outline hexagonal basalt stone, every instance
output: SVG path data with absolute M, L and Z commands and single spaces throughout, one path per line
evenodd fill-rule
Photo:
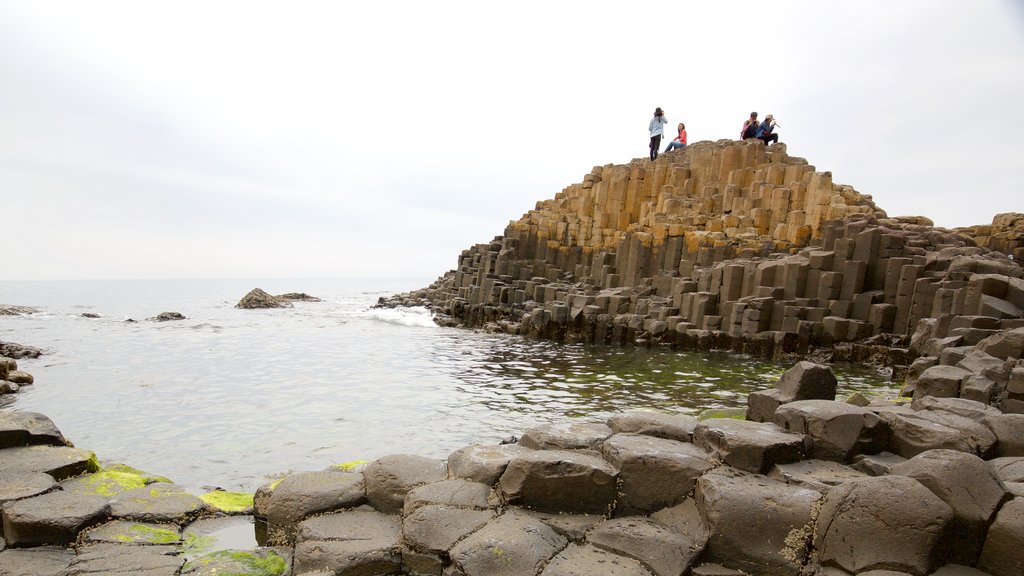
M 0 470 L 8 471 L 37 472 L 47 473 L 58 481 L 74 476 L 96 471 L 100 468 L 94 454 L 90 451 L 61 446 L 40 445 L 11 448 L 0 450 Z
M 683 442 L 692 442 L 693 431 L 698 423 L 697 417 L 683 414 L 668 414 L 655 412 L 635 411 L 626 413 L 614 415 L 607 420 L 607 424 L 614 433 L 630 433 L 646 435 Z
M 405 544 L 417 550 L 437 554 L 445 553 L 460 540 L 488 523 L 496 515 L 490 510 L 474 510 L 441 505 L 426 505 L 419 508 L 404 518 L 402 531 Z
M 0 575 L 7 576 L 45 576 L 62 575 L 67 568 L 75 558 L 74 552 L 66 548 L 48 547 L 38 547 L 25 549 L 8 549 L 0 551 Z
M 175 545 L 181 541 L 181 528 L 174 524 L 154 524 L 120 520 L 105 523 L 87 531 L 81 538 L 85 544 L 98 543 L 129 544 L 140 545 Z
M 183 524 L 193 519 L 208 509 L 207 505 L 180 486 L 172 484 L 156 483 L 144 487 L 118 493 L 110 499 L 112 515 L 117 518 L 142 522 Z
M 298 574 L 316 570 L 328 569 L 337 574 L 384 575 L 395 573 L 401 568 L 400 541 L 401 519 L 371 510 L 354 510 L 310 518 L 299 524 L 294 556 L 293 571 Z
M 583 453 L 557 450 L 537 450 L 512 459 L 499 481 L 501 495 L 509 503 L 543 511 L 607 514 L 615 498 L 617 471 L 603 459 Z
M 606 441 L 602 449 L 605 459 L 619 470 L 620 487 L 616 514 L 625 515 L 639 513 L 648 513 L 680 503 L 693 488 L 698 477 L 706 471 L 714 467 L 708 454 L 692 444 L 650 436 L 634 434 L 616 434 Z
M 1024 548 L 1024 498 L 1015 498 L 1001 508 L 994 522 L 989 528 L 977 567 L 995 576 L 1005 576 L 1018 575 L 1024 573 L 1024 557 L 1021 553 Z
M 512 458 L 526 452 L 531 449 L 516 444 L 490 445 L 473 445 L 465 447 L 454 452 L 448 457 L 448 468 L 452 475 L 459 478 L 464 478 L 492 486 L 501 475 Z
M 140 546 L 125 544 L 115 544 L 99 543 L 80 548 L 77 556 L 72 564 L 61 576 L 129 575 L 134 576 L 176 576 L 186 559 L 177 555 L 177 548 L 173 546 Z
M 39 472 L 0 471 L 0 506 L 7 502 L 36 496 L 52 490 L 56 485 L 54 479 L 47 474 Z
M 85 529 L 105 521 L 110 513 L 110 507 L 106 499 L 98 496 L 85 496 L 56 491 L 31 498 L 7 503 L 3 507 L 3 532 L 8 545 L 15 547 L 54 545 L 65 546 L 75 541 L 79 533 Z
M 703 421 L 696 428 L 694 434 L 694 444 L 708 452 L 730 466 L 755 473 L 765 473 L 775 464 L 792 462 L 804 459 L 811 441 L 803 435 L 787 432 L 775 424 L 715 418 Z
M 599 423 L 558 422 L 538 426 L 527 431 L 520 440 L 519 444 L 526 447 L 539 450 L 543 449 L 564 450 L 585 449 L 598 450 L 603 442 L 613 434 L 612 430 L 607 425 Z
M 389 455 L 381 458 L 369 464 L 363 472 L 366 484 L 367 501 L 375 508 L 385 513 L 392 514 L 400 513 L 407 493 L 415 487 L 447 479 L 447 471 L 444 462 L 413 455 Z
M 31 412 L 0 411 L 0 448 L 6 448 L 33 445 L 66 446 L 70 444 L 49 418 L 42 414 Z
M 657 576 L 672 576 L 687 573 L 703 550 L 703 545 L 699 542 L 690 541 L 685 534 L 677 533 L 657 521 L 645 517 L 635 516 L 633 517 L 613 519 L 598 525 L 588 533 L 587 538 L 589 543 L 599 548 L 636 560 Z
M 652 573 L 635 560 L 623 557 L 591 545 L 571 544 L 554 557 L 545 567 L 539 576 L 592 576 L 600 574 L 602 576 L 650 576 Z
M 444 505 L 457 507 L 481 509 L 492 508 L 496 506 L 496 502 L 490 502 L 491 489 L 489 485 L 462 479 L 452 479 L 423 485 L 413 489 L 406 496 L 403 508 L 403 515 L 409 515 L 419 507 L 430 504 Z
M 266 516 L 270 535 L 275 543 L 289 540 L 293 534 L 296 524 L 307 517 L 319 513 L 357 506 L 365 502 L 365 486 L 362 474 L 337 471 L 320 471 L 299 473 L 287 476 L 281 480 L 271 492 L 266 506 Z
M 823 400 L 805 400 L 784 404 L 778 408 L 774 416 L 774 423 L 789 431 L 808 435 L 812 440 L 810 454 L 813 458 L 841 462 L 846 462 L 855 455 L 863 453 L 877 453 L 884 447 L 888 434 L 887 425 L 873 412 L 864 408 L 845 403 Z
M 449 553 L 455 573 L 467 576 L 519 576 L 525 574 L 537 574 L 545 563 L 565 547 L 568 541 L 538 519 L 510 512 L 492 521 L 455 545 Z

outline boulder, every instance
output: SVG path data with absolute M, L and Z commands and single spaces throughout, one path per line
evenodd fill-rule
M 920 454 L 892 468 L 891 474 L 911 477 L 918 481 L 952 508 L 954 515 L 950 535 L 957 544 L 951 548 L 948 560 L 962 564 L 975 565 L 985 537 L 985 532 L 1000 506 L 1011 497 L 1000 479 L 985 461 L 974 455 L 950 450 L 932 450 Z
M 826 493 L 833 487 L 853 479 L 867 477 L 866 473 L 836 462 L 812 459 L 794 463 L 777 465 L 769 472 L 768 477 L 793 486 L 811 489 L 821 493 Z
M 756 422 L 764 422 L 771 421 L 775 411 L 780 405 L 795 401 L 819 399 L 824 400 L 835 400 L 837 380 L 831 368 L 827 366 L 807 361 L 801 361 L 785 372 L 776 384 L 775 388 L 770 390 L 754 392 L 748 395 L 748 404 L 747 419 Z
M 397 573 L 401 567 L 400 544 L 401 520 L 397 517 L 370 510 L 354 510 L 309 518 L 300 523 L 297 529 L 297 540 L 293 560 L 293 573 L 300 574 L 319 569 L 327 569 L 336 574 L 369 575 L 383 575 Z
M 147 320 L 158 322 L 174 321 L 183 320 L 187 318 L 180 313 L 176 312 L 162 312 L 156 316 L 148 319 Z
M 630 433 L 646 435 L 683 442 L 692 442 L 692 433 L 698 422 L 696 417 L 684 414 L 671 414 L 643 411 L 635 411 L 615 415 L 609 418 L 606 423 L 614 433 Z
M 558 450 L 569 450 L 584 449 L 599 450 L 602 443 L 613 433 L 611 428 L 602 423 L 557 422 L 546 424 L 532 428 L 525 432 L 519 442 L 522 446 L 537 450 L 551 449 Z
M 948 413 L 980 422 L 987 416 L 995 416 L 1000 414 L 998 409 L 980 402 L 963 398 L 938 398 L 930 396 L 915 397 L 911 405 L 915 411 L 928 410 Z
M 698 480 L 695 496 L 696 504 L 709 531 L 709 537 L 705 551 L 707 560 L 761 575 L 791 575 L 797 573 L 806 558 L 811 537 L 812 510 L 821 496 L 817 491 L 787 485 L 760 475 L 753 475 L 722 467 L 706 474 Z
M 803 400 L 789 403 L 779 407 L 774 416 L 774 423 L 788 431 L 809 436 L 812 441 L 809 456 L 818 459 L 847 462 L 855 455 L 865 453 L 877 453 L 885 447 L 888 434 L 888 427 L 875 413 L 867 409 L 844 403 L 825 400 Z
M 996 358 L 978 349 L 974 349 L 958 362 L 957 366 L 967 370 L 974 374 L 980 374 L 994 380 L 1005 383 L 1009 377 L 1009 372 L 1004 366 L 1005 360 Z
M 197 497 L 187 492 L 184 487 L 165 483 L 156 483 L 147 486 L 117 493 L 110 498 L 111 511 L 112 517 L 140 522 L 184 524 L 209 510 L 208 506 Z
M 517 444 L 503 444 L 494 446 L 478 445 L 471 445 L 453 452 L 448 458 L 448 467 L 451 474 L 459 478 L 465 478 L 489 485 L 493 485 L 504 471 L 510 460 L 515 456 L 531 450 Z
M 14 360 L 25 358 L 35 359 L 40 357 L 44 353 L 41 349 L 16 343 L 0 341 L 0 357 L 7 357 Z M 11 370 L 17 369 L 13 367 Z
M 687 573 L 701 552 L 703 547 L 687 539 L 684 534 L 676 533 L 666 526 L 654 520 L 639 516 L 612 519 L 598 525 L 587 534 L 587 541 L 595 547 L 636 560 L 656 576 L 676 576 Z
M 268 527 L 268 539 L 275 544 L 290 541 L 296 526 L 301 520 L 315 514 L 358 506 L 365 501 L 365 486 L 362 474 L 342 471 L 318 471 L 294 474 L 284 477 L 272 491 L 266 506 L 266 516 Z
M 287 308 L 293 306 L 291 302 L 271 295 L 259 288 L 255 288 L 247 294 L 236 304 L 236 308 L 245 309 Z
M 494 503 L 490 502 L 489 496 L 491 492 L 490 486 L 485 484 L 461 479 L 451 479 L 420 486 L 411 490 L 406 496 L 403 508 L 403 514 L 408 515 L 419 507 L 430 504 L 435 504 L 465 508 L 485 509 L 495 507 Z
M 1024 357 L 1024 328 L 1014 328 L 986 338 L 977 344 L 977 349 L 985 353 L 1002 360 L 1009 358 L 1020 358 Z
M 544 511 L 607 514 L 615 499 L 617 470 L 603 459 L 583 453 L 557 450 L 537 450 L 514 457 L 509 463 L 498 484 L 502 496 L 507 503 Z
M 0 549 L 0 575 L 7 576 L 46 576 L 61 575 L 75 558 L 74 552 L 68 548 L 46 547 L 38 547 L 26 549 Z
M 7 502 L 32 497 L 51 491 L 57 484 L 52 477 L 44 473 L 38 472 L 4 471 L 0 470 L 0 506 Z
M 1024 456 L 1013 456 L 1009 457 L 999 457 L 986 462 L 993 471 L 1004 483 L 1009 482 L 1024 482 Z
M 729 466 L 755 473 L 766 473 L 774 464 L 798 461 L 804 458 L 809 447 L 810 439 L 802 435 L 790 433 L 771 423 L 761 423 L 742 420 L 724 419 L 715 419 L 704 420 L 694 430 L 694 444 Z
M 519 576 L 525 574 L 537 574 L 545 564 L 567 545 L 568 540 L 538 519 L 508 511 L 461 541 L 450 550 L 450 560 L 460 576 Z
M 70 444 L 49 418 L 42 414 L 30 412 L 0 411 L 0 449 L 33 445 L 70 446 Z
M 111 508 L 106 499 L 99 496 L 88 496 L 55 491 L 31 498 L 5 503 L 2 508 L 3 524 L 3 533 L 8 545 L 14 547 L 25 547 L 51 545 L 66 546 L 74 542 L 80 532 L 87 528 L 101 523 L 108 518 Z
M 914 396 L 959 397 L 962 381 L 972 373 L 960 367 L 943 365 L 936 365 L 924 371 L 915 383 Z
M 997 515 L 995 520 L 989 528 L 977 567 L 987 572 L 993 576 L 1018 576 L 1024 572 L 1024 554 L 1020 554 L 1024 547 L 1024 498 L 1015 498 L 1004 505 Z
M 446 553 L 453 546 L 465 537 L 486 525 L 495 515 L 494 511 L 458 508 L 451 506 L 430 504 L 418 508 L 402 520 L 402 532 L 403 542 L 417 551 L 441 555 Z
M 545 567 L 539 576 L 592 576 L 600 574 L 602 576 L 652 576 L 650 572 L 635 560 L 617 555 L 592 545 L 570 544 L 553 558 Z
M 12 383 L 20 386 L 31 385 L 34 383 L 34 377 L 27 372 L 15 370 L 16 371 L 10 371 L 7 376 L 7 380 Z
M 898 570 L 919 576 L 924 576 L 941 564 L 943 537 L 954 516 L 951 508 L 916 480 L 902 476 L 881 476 L 850 481 L 834 488 L 826 494 L 815 523 L 814 542 L 821 565 L 838 567 L 852 573 L 859 573 L 874 569 Z
M 974 421 L 951 414 L 932 411 L 925 411 L 906 413 L 883 411 L 878 415 L 888 423 L 890 431 L 890 448 L 899 455 L 909 458 L 928 450 L 937 449 L 949 449 L 981 455 L 988 455 L 992 450 L 996 440 L 992 433 Z
M 366 484 L 366 498 L 370 505 L 382 512 L 389 514 L 400 514 L 407 492 L 418 486 L 447 479 L 447 470 L 443 461 L 413 455 L 397 454 L 383 457 L 370 463 L 363 471 Z
M 605 460 L 619 470 L 619 496 L 616 512 L 617 516 L 651 512 L 680 503 L 694 487 L 697 478 L 706 471 L 714 467 L 708 454 L 692 444 L 650 436 L 634 434 L 615 434 L 604 443 L 602 450 Z
M 854 457 L 852 467 L 856 470 L 861 471 L 871 476 L 883 476 L 890 473 L 891 467 L 907 460 L 907 458 L 888 452 L 879 452 L 881 453 L 870 455 L 859 455 Z
M 1024 414 L 1003 414 L 998 416 L 990 416 L 983 419 L 982 423 L 990 429 L 996 438 L 996 456 L 1000 457 L 1011 456 L 1024 456 Z
M 8 471 L 35 472 L 43 472 L 48 474 L 58 481 L 74 476 L 97 471 L 99 466 L 94 453 L 89 451 L 63 446 L 36 445 L 4 449 L 0 451 L 0 470 Z

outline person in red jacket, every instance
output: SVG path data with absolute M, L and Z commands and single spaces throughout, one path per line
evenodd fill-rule
M 665 151 L 666 153 L 678 148 L 684 148 L 687 144 L 687 135 L 684 123 L 679 123 L 677 128 L 678 130 L 678 136 L 670 142 Z

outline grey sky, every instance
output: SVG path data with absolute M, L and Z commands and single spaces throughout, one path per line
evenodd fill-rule
M 701 2 L 406 2 L 370 3 L 27 1 L 0 0 L 0 212 L 6 256 L 0 279 L 294 277 L 434 277 L 454 266 L 460 250 L 501 233 L 507 223 L 600 165 L 646 156 L 647 123 L 655 105 L 665 109 L 669 123 L 686 122 L 691 141 L 735 138 L 748 112 L 774 113 L 790 151 L 874 198 L 891 215 L 924 214 L 943 227 L 988 223 L 997 212 L 1024 211 L 1020 182 L 1024 143 L 1024 11 L 1019 0 Z

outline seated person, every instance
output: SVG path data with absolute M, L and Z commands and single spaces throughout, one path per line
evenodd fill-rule
M 741 140 L 744 140 L 756 137 L 756 132 L 758 127 L 757 116 L 757 112 L 751 112 L 749 119 L 745 121 L 741 130 Z
M 755 137 L 762 140 L 767 145 L 778 142 L 779 136 L 773 133 L 774 128 L 776 124 L 772 114 L 768 114 L 763 122 L 759 125 L 755 134 Z
M 684 148 L 687 144 L 687 136 L 684 123 L 679 123 L 677 128 L 678 130 L 678 136 L 670 142 L 665 151 L 666 153 L 678 148 Z

